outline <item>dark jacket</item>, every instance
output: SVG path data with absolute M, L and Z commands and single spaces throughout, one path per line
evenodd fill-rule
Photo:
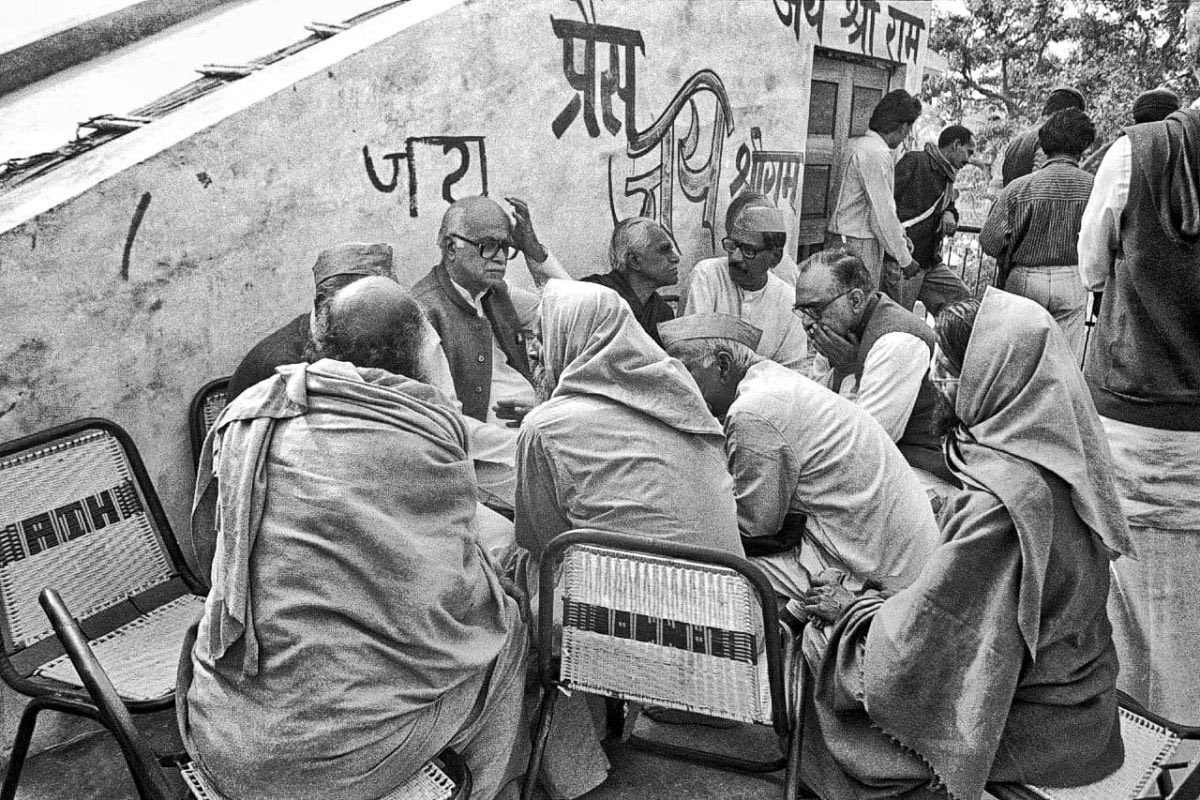
M 475 309 L 454 286 L 444 266 L 438 264 L 411 289 L 414 297 L 439 335 L 463 414 L 486 422 L 491 399 L 493 335 L 511 366 L 528 380 L 532 378 L 528 357 L 520 337 L 521 325 L 506 286 L 501 284 L 492 288 L 483 296 L 482 303 L 486 317 L 479 317 Z
M 1040 147 L 1039 134 L 1040 124 L 1023 132 L 1008 144 L 1004 152 L 1004 161 L 1002 167 L 1002 185 L 1006 186 L 1015 179 L 1032 173 L 1035 166 L 1036 155 Z
M 661 323 L 675 319 L 674 309 L 656 292 L 652 292 L 644 304 L 640 301 L 626 277 L 617 271 L 611 271 L 607 273 L 588 275 L 580 280 L 607 287 L 616 291 L 629 306 L 638 322 L 657 344 L 662 345 L 657 326 Z
M 227 396 L 232 400 L 247 388 L 275 374 L 275 367 L 305 361 L 304 355 L 310 332 L 310 314 L 305 312 L 292 320 L 284 326 L 270 334 L 254 346 L 243 359 L 230 379 Z
M 1137 125 L 1127 129 L 1132 157 L 1130 188 L 1119 231 L 1120 248 L 1106 282 L 1098 322 L 1089 343 L 1083 372 L 1100 415 L 1140 426 L 1171 430 L 1200 431 L 1200 180 L 1200 111 L 1181 111 L 1160 122 Z
M 921 215 L 936 204 L 937 208 L 923 220 L 905 229 L 914 246 L 912 255 L 924 269 L 940 262 L 942 237 L 939 232 L 943 214 L 949 210 L 957 220 L 959 216 L 953 197 L 953 180 L 936 165 L 928 152 L 921 150 L 906 153 L 897 164 L 895 171 L 895 198 L 898 217 L 903 224 Z

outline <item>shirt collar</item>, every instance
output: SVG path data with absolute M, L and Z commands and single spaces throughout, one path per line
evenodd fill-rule
M 486 288 L 474 296 L 467 290 L 451 278 L 450 279 L 451 284 L 467 302 L 471 304 L 476 310 L 478 315 L 483 316 L 484 314 L 482 303 L 482 299 L 489 290 Z

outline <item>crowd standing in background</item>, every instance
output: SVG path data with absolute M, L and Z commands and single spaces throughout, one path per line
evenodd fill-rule
M 958 226 L 954 178 L 974 154 L 975 134 L 957 123 L 896 161 L 922 104 L 902 89 L 882 96 L 863 135 L 846 146 L 823 249 L 797 263 L 787 245 L 795 221 L 766 197 L 746 191 L 728 203 L 721 255 L 683 269 L 672 232 L 651 218 L 621 219 L 612 232 L 607 271 L 559 263 L 540 239 L 525 202 L 475 197 L 452 203 L 441 222 L 436 265 L 408 291 L 397 284 L 389 245 L 345 242 L 317 256 L 314 305 L 253 348 L 233 378 L 230 402 L 204 444 L 188 558 L 213 586 L 182 663 L 180 728 L 191 757 L 212 786 L 232 798 L 333 787 L 346 800 L 374 800 L 393 790 L 442 747 L 454 746 L 474 774 L 474 798 L 517 796 L 538 695 L 525 691 L 529 647 L 554 647 L 530 630 L 544 551 L 554 536 L 580 527 L 685 543 L 750 558 L 768 577 L 807 665 L 802 777 L 825 798 L 979 798 L 989 780 L 1080 786 L 1108 775 L 1122 763 L 1117 688 L 1164 715 L 1200 724 L 1200 607 L 1192 590 L 1200 576 L 1200 113 L 1160 89 L 1138 97 L 1132 126 L 1104 151 L 1094 178 L 1079 165 L 1096 134 L 1079 91 L 1052 90 L 1037 125 L 1015 137 L 996 164 L 997 196 L 979 241 L 1000 262 L 999 284 L 974 297 L 940 254 Z M 538 781 L 554 800 L 579 797 L 607 779 L 605 709 L 578 693 L 561 704 Z M 508 285 L 507 263 L 521 253 L 535 283 L 532 292 Z M 1088 291 L 1099 294 L 1098 319 L 1084 353 Z

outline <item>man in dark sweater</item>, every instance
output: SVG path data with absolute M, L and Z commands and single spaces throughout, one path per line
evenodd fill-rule
M 971 131 L 960 125 L 952 125 L 942 131 L 936 145 L 928 142 L 923 150 L 907 152 L 899 161 L 895 170 L 895 198 L 898 216 L 913 244 L 913 264 L 905 270 L 901 304 L 910 312 L 918 298 L 934 317 L 944 305 L 966 299 L 971 295 L 959 277 L 942 263 L 941 248 L 943 237 L 955 233 L 958 223 L 954 184 L 957 173 L 974 154 L 974 138 Z
M 928 489 L 943 496 L 953 480 L 942 457 L 940 442 L 933 430 L 936 393 L 928 377 L 935 336 L 929 326 L 882 293 L 872 290 L 872 279 L 861 259 L 844 249 L 824 250 L 801 263 L 796 285 L 796 312 L 802 316 L 810 341 L 826 362 L 823 377 L 814 364 L 814 372 L 828 388 L 851 399 L 883 426 Z
M 1196 566 L 1200 561 L 1200 110 L 1174 112 L 1162 121 L 1131 126 L 1111 147 L 1101 163 L 1082 220 L 1078 245 L 1079 267 L 1085 288 L 1103 292 L 1098 322 L 1088 343 L 1083 372 L 1111 445 L 1119 489 L 1138 557 L 1113 563 L 1114 582 L 1109 608 L 1121 667 L 1118 686 L 1160 713 L 1191 723 L 1200 721 L 1200 678 L 1193 659 L 1200 648 L 1200 604 L 1194 591 Z
M 385 244 L 346 243 L 321 251 L 313 268 L 315 286 L 314 309 L 317 310 L 340 289 L 366 276 L 384 276 L 394 279 L 392 248 Z M 232 400 L 247 388 L 275 374 L 275 368 L 281 365 L 304 362 L 310 330 L 310 313 L 306 311 L 258 342 L 241 361 L 230 380 L 228 388 L 228 397 Z
M 670 234 L 655 220 L 642 217 L 631 217 L 618 222 L 611 237 L 609 256 L 612 271 L 588 275 L 580 280 L 605 286 L 616 291 L 629 306 L 638 322 L 655 341 L 661 345 L 658 329 L 658 324 L 675 318 L 674 309 L 656 292 L 660 288 L 675 284 L 678 280 L 678 266 L 680 254 Z
M 1044 162 L 1046 157 L 1040 146 L 1037 133 L 1042 124 L 1054 113 L 1069 108 L 1075 108 L 1086 112 L 1086 102 L 1082 93 L 1071 87 L 1055 87 L 1047 97 L 1040 117 L 1034 125 L 1024 130 L 1008 143 L 1001 155 L 993 164 L 989 190 L 994 194 L 1017 178 L 1030 173 Z

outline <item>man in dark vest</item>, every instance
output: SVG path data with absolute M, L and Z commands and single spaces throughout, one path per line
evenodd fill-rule
M 918 298 L 929 313 L 935 316 L 944 305 L 966 299 L 970 293 L 963 281 L 943 263 L 941 252 L 943 238 L 957 231 L 959 213 L 955 205 L 955 180 L 958 172 L 974 154 L 974 137 L 970 130 L 961 125 L 950 125 L 942 131 L 936 144 L 929 141 L 922 150 L 910 151 L 901 158 L 895 169 L 895 198 L 897 215 L 913 245 L 913 263 L 904 272 L 901 304 L 910 312 Z
M 658 329 L 659 324 L 676 318 L 674 311 L 657 290 L 677 283 L 680 254 L 670 234 L 655 220 L 643 217 L 631 217 L 618 222 L 611 237 L 609 256 L 612 271 L 585 276 L 581 280 L 605 286 L 616 291 L 629 306 L 638 322 L 656 343 L 661 344 Z
M 488 197 L 477 196 L 457 201 L 446 211 L 437 237 L 442 259 L 413 288 L 413 294 L 441 340 L 463 415 L 482 422 L 503 424 L 502 420 L 519 418 L 536 403 L 532 367 L 527 356 L 524 332 L 532 328 L 538 294 L 513 287 L 504 282 L 508 261 L 521 251 L 539 288 L 548 278 L 571 278 L 536 239 L 526 204 L 514 198 L 507 198 L 517 213 L 515 226 L 500 205 Z
M 1071 87 L 1054 88 L 1048 96 L 1039 119 L 1036 124 L 1022 132 L 1008 144 L 1001 155 L 992 166 L 993 177 L 988 189 L 994 194 L 1017 178 L 1031 173 L 1045 161 L 1046 157 L 1040 146 L 1038 135 L 1038 131 L 1047 118 L 1056 112 L 1070 108 L 1086 111 L 1086 102 L 1082 93 Z
M 822 358 L 814 366 L 814 376 L 832 390 L 852 400 L 882 425 L 931 493 L 944 497 L 953 481 L 942 456 L 940 442 L 933 429 L 936 395 L 928 375 L 935 340 L 933 332 L 924 322 L 882 293 L 874 290 L 871 276 L 861 259 L 844 249 L 824 250 L 801 263 L 797 280 L 795 311 L 802 316 L 809 339 Z
M 1200 646 L 1200 606 L 1193 581 L 1200 558 L 1200 109 L 1171 113 L 1165 120 L 1130 126 L 1108 151 L 1100 165 L 1082 219 L 1078 246 L 1079 266 L 1085 289 L 1103 292 L 1098 319 L 1086 350 L 1083 372 L 1112 449 L 1117 482 L 1138 558 L 1114 561 L 1109 611 L 1121 667 L 1118 686 L 1158 712 L 1186 722 L 1200 722 L 1200 678 L 1193 659 Z

